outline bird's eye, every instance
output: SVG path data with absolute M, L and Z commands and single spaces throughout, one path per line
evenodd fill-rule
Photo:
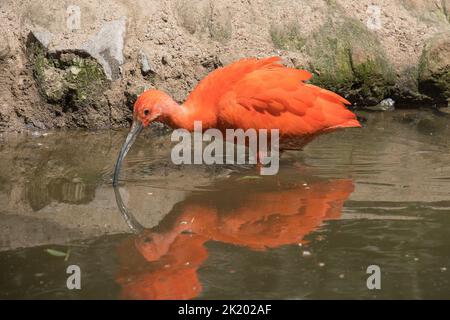
M 152 241 L 153 240 L 149 237 L 145 237 L 144 239 L 144 243 L 151 243 Z
M 144 110 L 144 115 L 147 116 L 149 115 L 149 110 L 147 109 Z

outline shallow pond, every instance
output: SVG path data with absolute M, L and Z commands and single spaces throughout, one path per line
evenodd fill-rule
M 148 132 L 139 138 L 124 163 L 119 190 L 125 204 L 145 230 L 139 234 L 132 233 L 118 210 L 111 181 L 114 162 L 127 131 L 94 132 L 72 131 L 0 136 L 0 298 L 84 298 L 195 299 L 233 298 L 252 299 L 376 298 L 450 298 L 450 133 L 448 116 L 427 111 L 397 111 L 393 112 L 363 114 L 367 119 L 362 129 L 347 130 L 320 137 L 302 151 L 283 154 L 278 176 L 257 177 L 253 166 L 176 166 L 170 162 L 170 134 L 155 136 Z M 81 271 L 81 290 L 67 290 L 68 265 L 78 265 Z M 379 266 L 381 274 L 381 289 L 368 290 L 369 265 Z

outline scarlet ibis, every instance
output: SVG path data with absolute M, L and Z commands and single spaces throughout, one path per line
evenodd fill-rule
M 287 149 L 300 149 L 318 135 L 343 128 L 361 126 L 353 113 L 346 108 L 350 103 L 344 98 L 333 92 L 305 82 L 313 76 L 308 71 L 285 67 L 280 62 L 279 56 L 262 59 L 243 59 L 212 72 L 200 82 L 182 105 L 178 104 L 167 94 L 158 90 L 148 90 L 139 96 L 134 106 L 132 127 L 120 151 L 116 164 L 113 181 L 113 186 L 117 185 L 121 164 L 124 158 L 142 129 L 154 121 L 162 122 L 173 128 L 182 128 L 193 131 L 195 121 L 201 121 L 203 130 L 214 128 L 224 131 L 228 129 L 279 129 L 279 151 Z

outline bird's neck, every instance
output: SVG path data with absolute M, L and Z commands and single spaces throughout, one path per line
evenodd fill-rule
M 202 110 L 193 106 L 180 105 L 173 100 L 166 104 L 164 110 L 161 120 L 165 123 L 173 128 L 183 128 L 193 132 L 194 128 L 194 121 L 201 121 L 203 130 L 216 126 L 217 116 L 213 112 L 209 112 L 206 110 Z

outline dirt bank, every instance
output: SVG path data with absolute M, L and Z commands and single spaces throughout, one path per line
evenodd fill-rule
M 3 0 L 0 5 L 0 22 L 2 26 L 0 37 L 0 131 L 17 131 L 29 129 L 74 128 L 100 129 L 127 126 L 130 119 L 132 105 L 137 95 L 145 89 L 153 87 L 167 91 L 181 102 L 200 79 L 216 68 L 243 57 L 280 55 L 287 66 L 307 69 L 314 73 L 313 82 L 339 92 L 357 105 L 373 105 L 386 98 L 393 98 L 398 105 L 446 105 L 449 97 L 450 49 L 450 0 L 373 1 L 335 0 L 292 1 L 284 0 L 263 1 L 259 0 L 162 0 L 140 1 L 111 0 L 100 2 L 85 0 L 68 1 L 30 0 Z

